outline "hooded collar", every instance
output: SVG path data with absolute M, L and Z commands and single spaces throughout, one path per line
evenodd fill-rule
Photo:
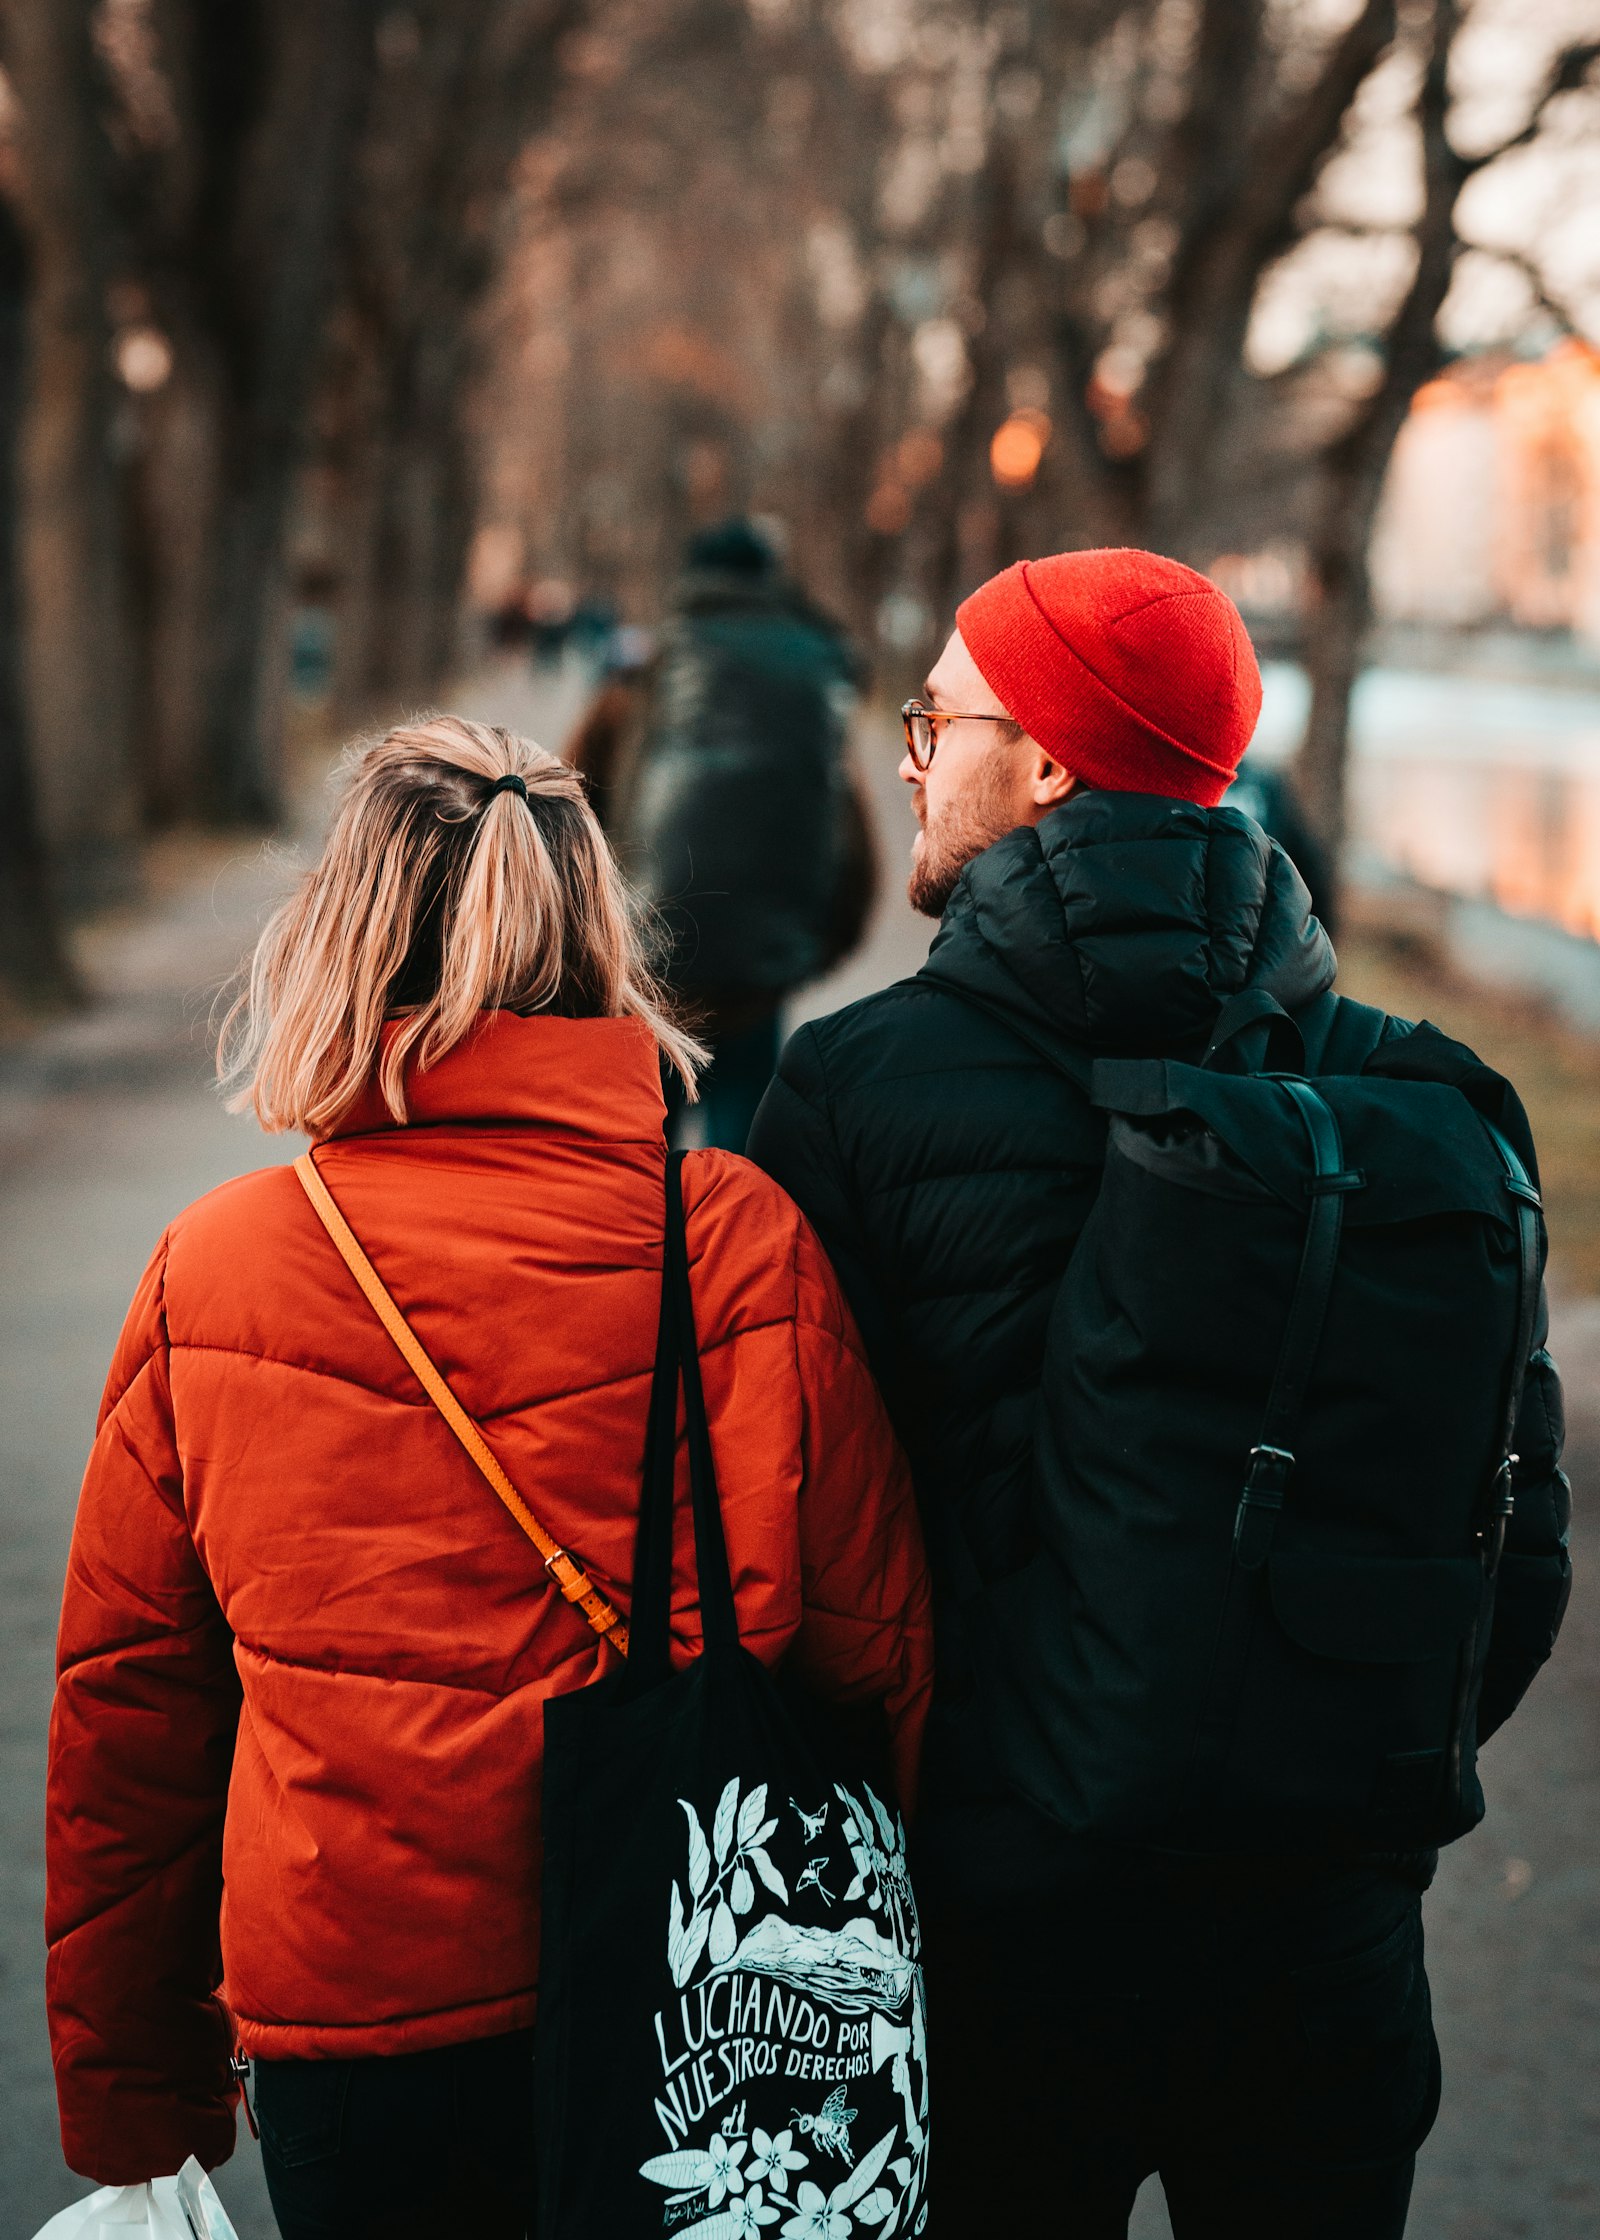
M 657 1141 L 662 1137 L 665 1113 L 657 1045 L 645 1023 L 632 1018 L 569 1018 L 496 1011 L 482 1013 L 482 1024 L 426 1071 L 408 1064 L 405 1085 L 410 1126 L 535 1126 L 558 1133 L 618 1142 Z M 322 1140 L 397 1129 L 374 1080 Z
M 1178 1052 L 1208 1036 L 1222 1002 L 1245 987 L 1262 989 L 1292 1012 L 1331 986 L 1337 961 L 1300 876 L 1282 849 L 1238 809 L 1206 808 L 1160 796 L 1094 791 L 1072 799 L 1035 827 L 1019 827 L 968 865 L 945 912 L 925 969 L 926 975 L 1093 1048 L 1139 1054 Z

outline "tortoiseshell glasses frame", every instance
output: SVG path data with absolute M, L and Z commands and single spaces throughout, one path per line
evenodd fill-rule
M 979 721 L 1006 724 L 1014 720 L 1003 714 L 932 709 L 914 698 L 903 704 L 901 712 L 907 751 L 915 767 L 925 771 L 931 764 L 938 745 L 938 726 L 957 720 Z

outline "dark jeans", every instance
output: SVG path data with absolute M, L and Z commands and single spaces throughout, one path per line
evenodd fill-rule
M 533 2215 L 532 2030 L 422 2053 L 346 2061 L 262 2061 L 254 2064 L 254 2092 L 267 2183 L 282 2240 L 506 2240 L 527 2240 Z
M 1040 2240 L 1122 2240 L 1140 2183 L 1159 2171 L 1176 2240 L 1398 2240 L 1404 2229 L 1416 2153 L 1437 2115 L 1439 2080 L 1417 1891 L 1378 1873 L 1353 1871 L 1313 1886 L 1251 1891 L 1120 1888 L 1063 1892 L 1058 1913 L 944 1907 L 936 1891 L 925 1911 L 933 2117 L 929 2240 L 1016 2229 Z
M 676 1074 L 667 1073 L 668 1141 L 680 1147 L 699 1114 L 706 1144 L 743 1154 L 757 1108 L 775 1072 L 781 1040 L 780 1020 L 777 1011 L 738 1032 L 713 1038 L 711 1064 L 701 1076 L 698 1106 L 688 1105 Z

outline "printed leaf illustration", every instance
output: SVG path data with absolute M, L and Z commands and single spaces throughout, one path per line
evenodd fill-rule
M 767 1889 L 783 1903 L 788 1904 L 789 1894 L 785 1880 L 764 1849 L 756 1845 L 747 1852 L 748 1863 L 753 1867 Z
M 753 1883 L 747 1867 L 741 1863 L 736 1869 L 732 1878 L 729 1895 L 732 1909 L 737 1915 L 744 1915 L 750 1911 L 754 1901 Z
M 696 1914 L 690 1922 L 676 1960 L 669 1955 L 669 1967 L 675 1987 L 682 1988 L 692 1976 L 706 1946 L 712 1918 L 709 1912 L 702 1911 Z
M 719 1900 L 710 1922 L 709 1945 L 710 1958 L 714 1966 L 719 1966 L 731 1956 L 737 1942 L 737 1933 L 733 1914 L 726 1902 Z
M 669 1967 L 675 1971 L 684 1940 L 685 1925 L 683 1903 L 679 1887 L 675 1880 L 672 1885 L 669 1915 L 668 1954 Z
M 872 2187 L 887 2162 L 897 2135 L 896 2129 L 892 2128 L 834 2189 L 829 2198 L 829 2209 L 835 2211 L 848 2208 L 861 2199 Z
M 710 1854 L 700 1822 L 692 1805 L 686 1800 L 679 1799 L 689 1825 L 689 1877 L 691 1893 L 696 1900 L 703 1895 L 710 1877 Z
M 675 2191 L 693 2191 L 709 2184 L 713 2171 L 711 2156 L 704 2151 L 687 2149 L 655 2156 L 640 2166 L 640 2175 L 650 2181 Z
M 737 1830 L 738 1842 L 742 1847 L 760 1839 L 758 1833 L 763 1821 L 768 1784 L 761 1783 L 743 1801 L 738 1811 Z
M 725 2210 L 685 2228 L 695 2236 L 695 2240 L 737 2240 L 737 2236 L 747 2228 L 742 2212 L 736 2209 L 731 2211 Z
M 896 1835 L 894 1826 L 887 1811 L 873 1790 L 868 1786 L 867 1795 L 882 1834 L 882 1848 L 891 1854 L 896 1849 Z
M 903 2189 L 909 2185 L 912 2174 L 912 2162 L 907 2156 L 895 2159 L 889 2166 L 891 2174 Z
M 725 1864 L 729 1854 L 738 1804 L 739 1786 L 737 1778 L 731 1778 L 726 1785 L 719 1800 L 714 1819 L 712 1841 L 716 1862 L 719 1867 Z
M 746 1839 L 747 1845 L 764 1846 L 769 1842 L 779 1826 L 776 1817 L 765 1819 L 751 1838 Z
M 856 2206 L 856 2216 L 859 2221 L 871 2224 L 880 2224 L 891 2215 L 896 2206 L 895 2196 L 884 2188 L 878 2186 Z
M 848 1902 L 860 1896 L 864 1888 L 864 1875 L 858 1871 L 855 1875 L 843 1894 L 844 1901 Z

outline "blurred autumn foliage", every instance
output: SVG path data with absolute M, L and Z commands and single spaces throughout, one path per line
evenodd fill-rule
M 1096 542 L 1145 543 L 1204 566 L 1275 540 L 1300 555 L 1299 647 L 1314 684 L 1299 783 L 1322 832 L 1340 833 L 1347 706 L 1370 613 L 1366 554 L 1386 466 L 1412 397 L 1449 355 L 1446 312 L 1466 258 L 1514 271 L 1529 317 L 1572 319 L 1534 241 L 1474 244 L 1460 217 L 1472 181 L 1530 148 L 1593 128 L 1597 53 L 1557 6 L 1497 70 L 1508 0 L 346 0 L 0 0 L 0 974 L 25 1002 L 58 1001 L 70 987 L 57 921 L 128 887 L 143 832 L 178 821 L 267 826 L 281 813 L 289 631 L 296 609 L 326 618 L 340 721 L 434 693 L 472 656 L 472 610 L 556 578 L 651 620 L 687 528 L 738 507 L 782 516 L 804 576 L 896 667 L 921 661 L 965 586 L 1021 553 Z

